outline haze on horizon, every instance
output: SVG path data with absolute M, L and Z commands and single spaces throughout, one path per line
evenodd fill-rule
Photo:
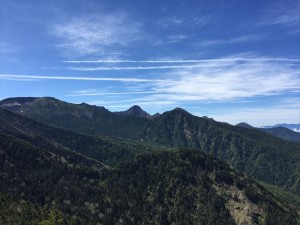
M 11 0 L 0 0 L 0 98 L 31 96 L 35 97 L 50 96 L 69 102 L 101 105 L 112 111 L 123 111 L 134 105 L 138 105 L 151 114 L 162 112 L 178 107 L 183 108 L 195 115 L 212 117 L 216 120 L 235 124 L 241 122 L 246 122 L 254 126 L 259 126 L 283 123 L 300 123 L 300 53 L 299 49 L 300 29 L 300 2 L 296 0 L 252 1 L 247 2 L 218 0 L 210 1 L 141 1 L 135 0 L 128 2 L 119 0 L 91 1 L 76 0 L 72 1 L 36 0 L 23 1 Z

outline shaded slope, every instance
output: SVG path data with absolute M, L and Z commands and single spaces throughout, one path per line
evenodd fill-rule
M 100 168 L 87 167 L 81 164 L 73 163 L 63 160 L 59 156 L 42 149 L 36 147 L 27 142 L 11 136 L 0 134 L 0 146 L 1 152 L 0 157 L 1 175 L 0 192 L 9 194 L 17 198 L 21 198 L 47 208 L 58 208 L 68 214 L 76 215 L 78 218 L 80 215 L 87 215 L 88 208 L 84 207 L 84 195 L 96 193 L 91 186 L 85 187 L 86 194 L 76 187 L 83 188 L 87 179 L 92 179 L 99 178 L 99 172 Z M 71 198 L 75 201 L 71 205 L 66 201 Z
M 225 164 L 198 151 L 165 151 L 138 156 L 133 161 L 124 163 L 114 170 L 104 167 L 96 169 L 79 164 L 69 163 L 43 149 L 36 148 L 28 142 L 3 134 L 0 137 L 0 153 L 1 176 L 0 191 L 11 195 L 17 198 L 21 198 L 47 208 L 55 207 L 69 215 L 80 224 L 96 224 L 96 221 L 106 225 L 113 224 L 233 224 L 256 224 L 260 222 L 270 225 L 274 224 L 296 224 L 296 212 L 276 199 L 259 185 L 231 169 Z
M 283 187 L 287 190 L 300 194 L 300 167 L 299 163 L 300 159 L 300 145 L 288 142 L 255 129 L 250 129 L 232 126 L 225 123 L 221 123 L 208 119 L 194 116 L 182 110 L 177 109 L 163 114 L 162 116 L 155 120 L 146 128 L 141 136 L 143 139 L 161 144 L 172 146 L 186 147 L 200 149 L 230 164 L 238 170 L 243 172 L 252 177 L 278 186 Z
M 277 186 L 272 185 L 261 181 L 258 182 L 263 186 L 263 187 L 269 191 L 275 196 L 285 202 L 293 208 L 298 209 L 299 211 L 300 207 L 300 195 L 297 195 L 290 192 L 285 191 Z
M 163 147 L 151 145 L 135 141 L 108 138 L 106 137 L 92 136 L 80 134 L 67 130 L 43 124 L 32 120 L 23 116 L 1 109 L 0 110 L 0 132 L 14 136 L 22 140 L 29 142 L 36 147 L 44 149 L 54 154 L 58 154 L 68 160 L 74 160 L 78 163 L 82 163 L 89 166 L 95 164 L 100 165 L 103 163 L 110 165 L 118 163 L 124 160 L 128 160 L 133 158 L 135 154 L 149 151 L 153 151 L 157 149 L 163 149 Z

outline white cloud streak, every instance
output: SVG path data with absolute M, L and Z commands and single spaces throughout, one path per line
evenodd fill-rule
M 42 80 L 60 80 L 89 81 L 112 81 L 129 83 L 142 82 L 146 82 L 161 81 L 159 80 L 146 79 L 132 78 L 121 78 L 101 77 L 84 77 L 64 76 L 48 76 L 30 75 L 26 75 L 6 74 L 0 74 L 0 79 L 6 80 L 13 79 L 23 79 Z
M 78 96 L 76 97 L 83 96 L 98 96 L 115 95 L 132 95 L 149 94 L 153 94 L 156 92 L 152 91 L 143 91 L 125 92 L 105 92 L 94 89 L 86 89 L 88 90 L 84 90 L 74 91 L 74 93 L 66 96 Z
M 286 0 L 279 0 L 274 3 L 271 7 L 269 7 L 260 19 L 256 24 L 256 26 L 275 26 L 283 28 L 285 28 L 288 30 L 285 32 L 281 32 L 281 34 L 290 35 L 299 35 L 300 33 L 299 25 L 300 23 L 300 2 L 298 1 L 290 0 L 292 1 Z
M 236 37 L 228 39 L 224 39 L 210 40 L 205 40 L 201 42 L 200 41 L 200 46 L 205 47 L 209 47 L 213 45 L 229 44 L 233 44 L 240 43 L 249 42 L 258 41 L 264 38 L 266 36 L 264 35 L 246 35 L 244 36 Z
M 245 66 L 249 65 L 254 66 L 268 65 L 275 64 L 275 66 L 278 64 L 286 65 L 291 64 L 297 64 L 300 60 L 300 59 L 276 58 L 224 58 L 220 59 L 212 59 L 190 60 L 143 60 L 139 61 L 131 60 L 102 60 L 90 61 L 66 61 L 69 63 L 86 63 L 90 62 L 95 63 L 112 63 L 110 64 L 119 63 L 139 63 L 160 64 L 165 63 L 165 65 L 155 65 L 121 66 L 97 66 L 91 67 L 92 66 L 71 67 L 66 68 L 70 70 L 81 71 L 102 71 L 125 70 L 157 70 L 180 69 L 205 68 L 208 67 L 221 67 L 223 68 L 227 66 L 229 67 L 240 64 Z M 175 63 L 182 63 L 176 65 Z
M 257 25 L 275 25 L 286 26 L 290 28 L 293 27 L 299 27 L 300 19 L 300 2 L 298 1 L 288 1 L 284 0 L 286 1 L 279 1 L 267 10 L 263 18 Z
M 103 71 L 122 70 L 146 70 L 171 69 L 188 68 L 207 67 L 211 67 L 220 66 L 216 64 L 193 64 L 191 65 L 172 65 L 154 66 L 132 66 L 114 67 L 106 67 L 108 66 L 102 67 L 104 66 L 96 67 L 71 67 L 67 68 L 70 70 L 81 71 Z M 231 64 L 226 64 L 229 65 Z
M 250 62 L 263 62 L 272 61 L 276 62 L 280 61 L 285 62 L 300 62 L 300 59 L 286 58 L 243 58 L 238 57 L 234 58 L 230 58 L 210 59 L 180 59 L 160 60 L 128 60 L 112 59 L 108 59 L 88 60 L 71 60 L 63 61 L 61 62 L 68 63 L 79 63 L 77 64 L 84 63 L 191 63 L 212 62 L 235 62 L 239 61 Z

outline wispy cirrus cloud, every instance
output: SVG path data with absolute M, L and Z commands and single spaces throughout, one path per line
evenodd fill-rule
M 0 74 L 0 79 L 7 80 L 18 79 L 37 80 L 64 80 L 83 81 L 112 81 L 130 83 L 143 82 L 147 82 L 160 81 L 158 80 L 147 79 L 133 78 L 125 78 L 105 77 L 93 77 L 73 76 L 50 76 L 44 75 L 46 76 L 38 75 L 29 75 L 11 74 Z
M 164 60 L 166 59 L 150 60 L 134 60 L 112 59 L 108 59 L 86 60 L 69 60 L 63 61 L 61 62 L 68 63 L 76 63 L 74 64 L 81 63 L 152 63 L 158 63 L 156 64 L 165 63 L 191 63 L 212 62 L 235 62 L 239 61 L 246 62 L 280 62 L 280 61 L 285 62 L 300 62 L 300 59 L 294 58 L 270 58 L 262 57 L 252 58 L 248 57 L 248 58 L 238 56 L 240 57 L 230 57 L 215 59 L 170 59 Z
M 190 37 L 190 35 L 184 34 L 177 34 L 175 35 L 168 35 L 164 37 L 157 37 L 153 36 L 151 41 L 151 45 L 154 46 L 166 45 L 170 44 L 174 44 L 187 41 Z
M 195 104 L 203 102 L 212 102 L 216 103 L 227 102 L 250 102 L 255 105 L 253 98 L 259 98 L 285 95 L 288 93 L 295 93 L 300 92 L 300 73 L 297 64 L 282 63 L 270 62 L 267 60 L 257 64 L 240 64 L 232 60 L 230 65 L 223 65 L 218 67 L 182 68 L 166 72 L 161 75 L 162 79 L 158 79 L 145 82 L 141 82 L 136 85 L 132 86 L 128 83 L 126 92 L 112 92 L 110 91 L 107 97 L 93 90 L 94 95 L 100 94 L 104 98 L 100 101 L 94 101 L 93 104 L 107 105 L 113 109 L 122 105 L 123 108 L 127 108 L 134 104 L 139 104 L 145 107 L 153 108 L 157 107 L 157 102 L 165 103 L 161 106 L 165 109 L 191 103 Z M 267 118 L 267 113 L 271 113 L 271 109 L 277 109 L 284 115 L 290 114 L 293 120 L 299 111 L 299 104 L 295 103 L 293 108 L 291 104 L 296 99 L 292 98 L 288 103 L 281 102 L 278 108 L 274 102 L 270 110 L 250 107 L 241 109 L 239 114 L 232 112 L 222 111 L 224 115 L 219 114 L 213 115 L 216 119 L 227 121 L 235 121 L 233 116 L 236 116 L 236 122 L 245 121 L 246 116 L 255 120 L 254 115 L 262 115 L 262 118 Z M 125 94 L 137 94 L 127 99 L 121 99 L 116 96 Z M 279 119 L 280 115 L 275 112 L 276 116 L 272 119 Z M 286 107 L 282 108 L 284 103 Z M 113 98 L 109 97 L 112 94 Z
M 5 42 L 0 42 L 0 60 L 3 62 L 16 62 L 17 60 L 18 59 L 15 56 L 17 52 L 18 54 L 19 48 L 11 44 L 9 44 Z
M 101 66 L 94 66 L 66 67 L 70 70 L 81 71 L 97 71 L 132 70 L 160 70 L 183 69 L 200 68 L 221 67 L 231 66 L 237 64 L 246 65 L 250 65 L 255 66 L 255 65 L 276 64 L 288 64 L 286 63 L 295 64 L 300 62 L 300 59 L 276 58 L 232 58 L 213 59 L 186 60 L 123 60 L 110 60 L 72 61 L 63 61 L 69 63 L 107 63 L 113 64 L 116 63 L 126 63 L 145 64 L 143 65 L 135 65 L 131 66 L 127 65 L 123 66 L 109 66 L 105 65 Z M 160 65 L 153 65 L 158 64 Z
M 174 16 L 166 18 L 159 19 L 156 23 L 159 27 L 161 27 L 165 29 L 169 28 L 180 27 L 190 26 L 195 27 L 201 27 L 208 24 L 211 20 L 212 15 L 211 14 L 207 14 L 207 15 L 198 16 L 188 17 L 184 17 Z
M 80 55 L 86 55 L 107 52 L 118 52 L 118 48 L 141 40 L 143 37 L 141 29 L 141 24 L 135 21 L 132 21 L 123 13 L 108 14 L 100 13 L 96 15 L 82 16 L 79 18 L 74 18 L 60 23 L 54 24 L 51 28 L 50 33 L 58 38 L 58 43 L 56 46 L 64 51 L 67 50 Z
M 300 13 L 300 2 L 298 1 L 288 1 L 284 0 L 286 1 L 279 1 L 271 7 L 267 9 L 265 14 L 264 15 L 257 24 L 259 26 L 268 26 L 272 25 L 286 27 L 290 29 L 289 33 L 287 34 L 298 33 L 299 35 Z
M 135 102 L 161 102 L 166 100 L 180 104 L 184 103 L 208 101 L 216 102 L 221 101 L 233 101 L 246 100 L 254 97 L 273 96 L 290 93 L 295 93 L 300 91 L 300 71 L 297 63 L 291 65 L 289 61 L 277 63 L 273 61 L 262 61 L 259 63 L 239 63 L 239 61 L 231 61 L 220 65 L 217 61 L 217 66 L 191 67 L 179 68 L 161 73 L 159 79 L 148 78 L 150 79 L 131 77 L 102 77 L 96 76 L 90 77 L 80 76 L 46 76 L 26 75 L 0 74 L 0 79 L 40 79 L 84 81 L 111 81 L 120 82 L 123 86 L 117 85 L 110 90 L 108 96 L 103 97 L 109 100 L 109 96 L 127 94 L 142 94 L 136 98 L 129 98 L 128 104 Z M 73 93 L 72 94 L 91 96 L 102 95 L 102 92 L 95 90 Z M 216 62 L 211 62 L 212 66 Z M 121 89 L 126 91 L 120 92 Z
M 15 46 L 13 46 L 7 43 L 1 42 L 0 43 L 0 54 L 7 54 L 14 53 L 18 51 L 18 48 Z
M 156 92 L 152 91 L 142 91 L 118 92 L 110 92 L 94 89 L 87 89 L 83 90 L 75 91 L 71 94 L 67 96 L 99 96 L 116 95 L 133 95 L 148 94 L 152 94 Z
M 225 102 L 227 101 L 246 100 L 254 97 L 271 96 L 279 95 L 284 93 L 300 91 L 300 73 L 298 69 L 288 65 L 280 65 L 264 63 L 259 65 L 243 64 L 233 64 L 229 66 L 206 68 L 184 68 L 164 74 L 170 79 L 146 83 L 145 89 L 156 92 L 140 99 L 131 99 L 131 102 L 148 102 L 162 101 L 165 99 L 180 104 L 190 102 L 197 103 L 195 102 L 209 101 L 216 102 L 221 101 Z M 175 77 L 172 79 L 169 77 Z
M 258 34 L 253 34 L 249 35 L 242 36 L 226 39 L 221 39 L 209 40 L 205 40 L 200 42 L 199 45 L 203 47 L 217 45 L 233 44 L 240 43 L 251 42 L 255 41 L 259 41 L 266 37 L 264 36 L 266 35 Z
M 167 70 L 171 69 L 188 68 L 207 67 L 213 67 L 218 66 L 220 65 L 212 64 L 192 64 L 188 65 L 184 64 L 186 65 L 171 65 L 151 66 L 124 66 L 120 67 L 116 66 L 112 67 L 108 66 L 92 67 L 68 67 L 68 69 L 78 71 L 103 71 L 122 70 L 163 70 L 161 69 Z
M 281 93 L 300 89 L 300 73 L 297 69 L 286 66 L 269 64 L 255 65 L 255 66 L 247 64 L 245 65 L 235 64 L 235 65 L 211 68 L 195 68 L 179 70 L 175 75 L 180 79 L 169 82 L 158 83 L 154 89 L 155 90 L 164 94 L 155 96 L 158 98 L 175 99 L 179 101 L 191 101 L 214 100 L 229 100 L 247 98 L 258 96 L 264 96 L 280 94 Z

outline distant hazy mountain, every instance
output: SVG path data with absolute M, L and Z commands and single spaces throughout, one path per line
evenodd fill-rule
M 279 127 L 283 127 L 287 128 L 296 132 L 300 132 L 300 124 L 290 124 L 282 123 L 284 124 L 280 124 L 272 125 L 264 126 L 261 128 L 270 128 Z
M 277 126 L 279 127 L 265 128 L 260 128 L 260 130 L 262 130 L 275 136 L 281 138 L 291 141 L 300 143 L 300 133 L 292 130 L 285 127 Z
M 300 133 L 294 131 L 285 127 L 277 126 L 277 125 L 273 127 L 269 126 L 267 126 L 263 128 L 257 128 L 250 125 L 244 122 L 237 124 L 236 126 L 244 128 L 253 129 L 258 129 L 265 132 L 273 135 L 279 138 L 281 138 L 290 141 L 300 143 Z
M 128 115 L 137 117 L 150 118 L 151 118 L 151 115 L 143 110 L 140 106 L 136 105 L 135 105 L 128 109 L 129 110 L 124 111 L 114 112 L 118 115 Z

